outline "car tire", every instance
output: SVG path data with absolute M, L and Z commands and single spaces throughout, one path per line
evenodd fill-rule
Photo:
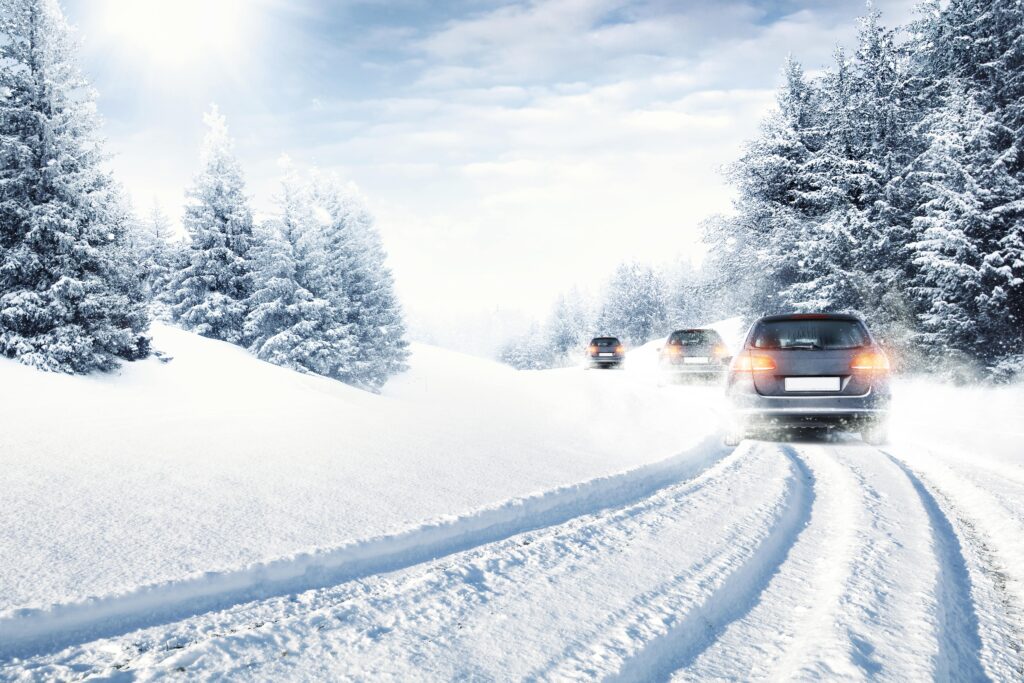
M 876 422 L 865 427 L 861 432 L 861 437 L 863 441 L 869 445 L 876 446 L 885 445 L 888 441 L 888 425 L 883 422 Z
M 723 445 L 730 448 L 735 448 L 746 438 L 747 434 L 745 426 L 741 420 L 734 418 L 731 419 L 726 432 L 723 438 Z

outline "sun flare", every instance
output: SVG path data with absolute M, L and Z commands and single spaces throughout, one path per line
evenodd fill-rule
M 248 3 L 248 12 L 244 0 L 104 0 L 104 30 L 129 51 L 161 67 L 180 67 L 211 59 L 226 61 L 236 59 L 243 48 L 246 29 L 251 22 L 252 3 Z

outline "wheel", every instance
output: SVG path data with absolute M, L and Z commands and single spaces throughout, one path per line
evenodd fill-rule
M 861 437 L 864 442 L 873 446 L 878 446 L 886 444 L 888 440 L 888 425 L 884 422 L 873 422 L 861 430 Z
M 732 448 L 738 446 L 743 439 L 746 438 L 746 428 L 742 421 L 736 418 L 732 418 L 729 424 L 725 435 L 723 439 L 724 446 Z

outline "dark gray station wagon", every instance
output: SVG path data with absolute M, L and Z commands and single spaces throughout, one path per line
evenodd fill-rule
M 672 332 L 664 345 L 659 350 L 659 367 L 664 377 L 676 381 L 691 377 L 721 379 L 728 368 L 729 353 L 720 335 L 714 329 L 685 329 Z
M 625 349 L 621 341 L 615 337 L 596 337 L 591 340 L 587 350 L 588 366 L 605 368 L 620 367 L 625 359 Z
M 865 441 L 876 444 L 885 442 L 890 396 L 888 359 L 871 335 L 862 320 L 855 316 L 839 314 L 794 314 L 764 317 L 753 324 L 739 353 L 732 361 L 727 380 L 727 390 L 733 412 L 727 443 L 736 444 L 750 431 L 759 428 L 834 428 L 860 432 Z

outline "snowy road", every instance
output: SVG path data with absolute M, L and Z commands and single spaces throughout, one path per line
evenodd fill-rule
M 199 678 L 305 679 L 644 680 L 768 679 L 1017 680 L 1024 678 L 1022 563 L 1024 472 L 1019 461 L 965 457 L 961 451 L 902 441 L 878 450 L 851 438 L 786 443 L 748 441 L 691 476 L 651 488 L 633 501 L 566 518 L 433 560 L 315 590 L 260 601 L 7 664 L 0 676 L 48 678 L 128 674 L 144 679 L 181 670 Z

